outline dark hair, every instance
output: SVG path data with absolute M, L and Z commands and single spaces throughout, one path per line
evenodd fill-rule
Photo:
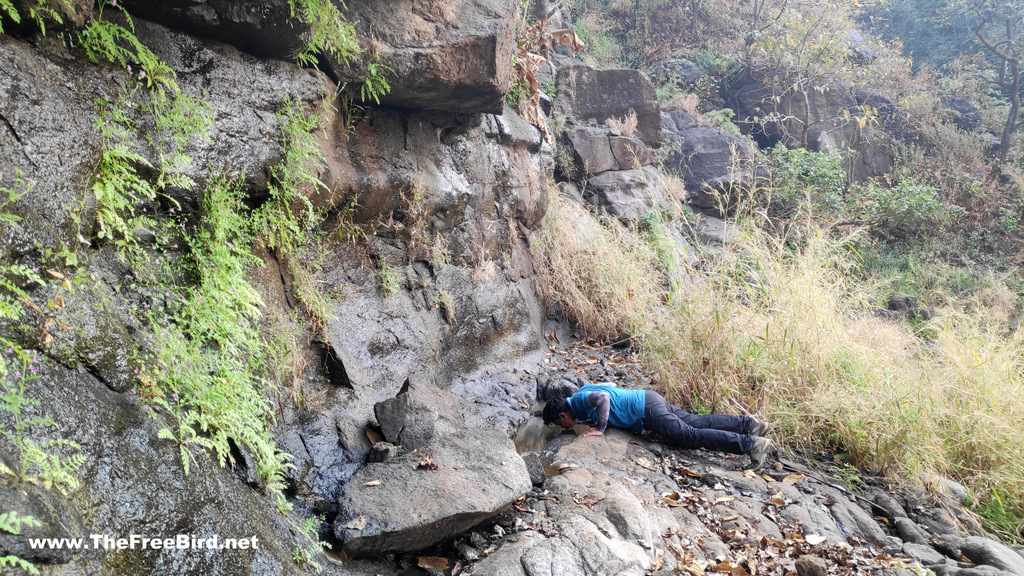
M 548 401 L 543 410 L 542 415 L 544 423 L 549 424 L 556 423 L 559 417 L 559 414 L 565 412 L 571 412 L 567 400 L 564 398 L 558 398 Z

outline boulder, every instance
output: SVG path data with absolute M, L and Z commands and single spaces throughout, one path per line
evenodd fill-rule
M 622 170 L 636 169 L 656 163 L 655 152 L 645 145 L 640 139 L 631 137 L 621 136 L 610 136 L 608 139 L 613 157 L 615 158 L 617 169 Z
M 696 228 L 697 237 L 701 244 L 716 248 L 722 248 L 730 244 L 737 242 L 742 239 L 741 233 L 734 228 L 727 225 L 725 220 L 713 216 L 703 215 Z
M 645 167 L 640 169 L 604 172 L 590 179 L 587 186 L 592 190 L 594 204 L 607 208 L 608 212 L 625 220 L 640 220 L 646 214 L 659 211 L 667 207 L 665 198 L 663 177 L 660 171 L 652 167 Z
M 960 548 L 962 554 L 972 562 L 976 564 L 991 566 L 1004 571 L 1024 576 L 1024 558 L 1013 550 L 1006 546 L 992 539 L 976 536 L 966 537 Z
M 917 544 L 928 544 L 930 540 L 929 534 L 913 521 L 905 517 L 896 517 L 894 522 L 900 538 L 906 542 Z
M 828 567 L 823 559 L 812 555 L 802 555 L 794 563 L 798 576 L 825 576 L 828 571 Z
M 515 451 L 512 441 L 500 430 L 460 430 L 385 462 L 366 464 L 346 486 L 339 500 L 339 514 L 332 526 L 333 534 L 343 543 L 342 550 L 351 557 L 420 550 L 465 531 L 491 517 L 530 489 L 531 479 L 523 460 Z
M 930 546 L 906 542 L 903 546 L 903 551 L 912 558 L 918 562 L 923 566 L 931 566 L 941 564 L 945 564 L 945 556 Z
M 892 138 L 884 131 L 869 127 L 861 128 L 856 121 L 849 118 L 834 118 L 817 123 L 808 129 L 806 135 L 806 147 L 812 151 L 838 154 L 844 156 L 844 168 L 852 180 L 861 182 L 884 175 L 891 171 L 894 163 L 891 153 Z
M 757 79 L 749 77 L 739 84 L 731 99 L 736 114 L 734 121 L 744 132 L 752 135 L 761 146 L 769 147 L 780 141 L 789 149 L 807 146 L 807 131 L 817 123 L 844 117 L 844 113 L 857 105 L 856 99 L 841 85 L 829 86 L 820 91 L 816 90 L 796 93 L 767 86 Z
M 435 440 L 456 432 L 464 420 L 458 399 L 433 385 L 417 378 L 408 378 L 396 397 L 375 404 L 374 411 L 386 441 L 408 450 L 412 450 L 424 447 Z
M 672 136 L 678 136 L 678 133 L 684 131 L 700 127 L 706 127 L 710 124 L 701 117 L 695 114 L 678 111 L 661 112 L 662 122 L 662 128 L 667 140 Z
M 389 105 L 412 108 L 425 108 L 464 112 L 501 113 L 516 51 L 515 28 L 515 2 L 511 0 L 468 0 L 423 2 L 412 0 L 351 0 L 346 15 L 362 37 L 374 39 L 380 62 L 395 70 L 386 76 L 392 89 L 381 101 Z
M 609 137 L 606 129 L 586 126 L 574 126 L 566 129 L 565 136 L 573 151 L 575 164 L 580 174 L 596 174 L 617 168 L 617 162 L 610 146 Z
M 759 153 L 753 142 L 748 139 L 719 128 L 694 128 L 681 131 L 669 139 L 673 149 L 666 159 L 666 167 L 683 177 L 687 189 L 695 193 L 689 201 L 695 206 L 716 210 L 723 204 L 728 207 L 732 195 L 739 189 L 749 187 L 753 182 L 755 175 L 755 162 Z M 724 203 L 719 203 L 720 196 L 724 196 Z
M 980 132 L 983 127 L 983 120 L 979 110 L 973 103 L 965 99 L 955 97 L 948 95 L 943 95 L 940 100 L 943 107 L 951 114 L 953 123 L 962 130 L 969 132 Z
M 600 124 L 611 118 L 623 118 L 632 111 L 638 116 L 638 136 L 645 144 L 657 148 L 662 142 L 660 110 L 654 87 L 643 73 L 635 70 L 598 70 L 581 65 L 559 68 L 556 83 L 559 96 L 556 102 L 556 111 L 561 116 L 582 121 L 593 119 Z
M 558 398 L 566 398 L 578 391 L 579 387 L 577 384 L 565 378 L 557 378 L 542 385 L 538 380 L 538 400 L 546 401 Z

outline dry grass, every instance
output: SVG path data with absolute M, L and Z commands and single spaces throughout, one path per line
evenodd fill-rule
M 605 122 L 609 127 L 619 132 L 622 136 L 633 137 L 637 134 L 638 124 L 638 118 L 635 110 L 630 109 L 622 119 L 614 117 L 610 118 Z
M 591 336 L 612 337 L 625 329 L 636 337 L 648 362 L 658 369 L 672 399 L 683 406 L 697 404 L 716 411 L 733 411 L 737 405 L 771 418 L 789 443 L 826 446 L 845 452 L 853 463 L 885 471 L 895 479 L 916 479 L 933 472 L 964 482 L 985 514 L 1005 517 L 998 528 L 1006 536 L 1021 538 L 1020 519 L 1024 514 L 1024 408 L 1016 401 L 1024 391 L 1024 331 L 1005 339 L 985 315 L 970 316 L 947 308 L 926 327 L 931 340 L 923 339 L 908 322 L 877 318 L 867 304 L 874 287 L 850 282 L 859 264 L 849 246 L 856 238 L 830 238 L 812 229 L 797 250 L 753 228 L 742 227 L 742 245 L 683 288 L 669 289 L 653 264 L 657 257 L 643 237 L 612 221 L 596 218 L 571 202 L 554 202 L 543 234 L 538 267 L 545 290 Z M 977 294 L 978 305 L 1002 311 L 1011 297 L 998 287 Z
M 695 114 L 699 114 L 699 105 L 700 101 L 698 95 L 691 93 L 681 93 L 674 95 L 670 98 L 661 102 L 660 106 L 663 111 L 679 111 L 684 113 Z

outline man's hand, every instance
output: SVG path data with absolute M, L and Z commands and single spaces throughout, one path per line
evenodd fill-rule
M 596 428 L 590 428 L 584 432 L 580 434 L 581 437 L 592 436 L 604 436 L 603 432 Z

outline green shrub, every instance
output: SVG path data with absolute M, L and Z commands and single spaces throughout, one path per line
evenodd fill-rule
M 847 181 L 841 158 L 838 154 L 809 151 L 803 148 L 788 149 L 780 143 L 768 152 L 768 161 L 771 174 L 771 192 L 773 200 L 781 202 L 784 213 L 793 214 L 795 209 L 806 215 L 815 215 L 836 218 L 842 213 L 844 202 L 844 191 Z
M 855 216 L 867 222 L 874 230 L 899 237 L 909 237 L 920 236 L 944 222 L 948 216 L 947 207 L 941 200 L 937 189 L 931 186 L 924 185 L 911 178 L 904 178 L 893 187 L 885 188 L 872 183 L 854 188 L 851 192 L 850 205 Z

